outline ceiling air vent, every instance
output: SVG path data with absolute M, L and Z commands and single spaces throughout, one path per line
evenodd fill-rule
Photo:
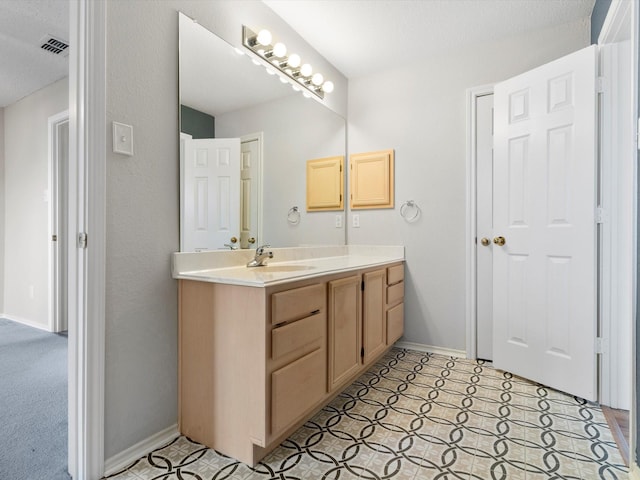
M 59 39 L 51 35 L 47 35 L 41 40 L 41 44 L 40 48 L 49 52 L 53 54 L 57 55 L 68 56 L 68 49 L 69 45 L 66 41 Z

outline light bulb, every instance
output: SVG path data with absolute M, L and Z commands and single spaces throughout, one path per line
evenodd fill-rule
M 270 32 L 268 30 L 264 29 L 258 33 L 257 38 L 257 42 L 262 45 L 266 46 L 270 45 L 272 40 L 272 36 Z
M 329 81 L 327 81 L 323 84 L 322 89 L 323 91 L 327 93 L 331 93 L 334 89 L 334 85 L 333 82 Z
M 317 73 L 313 75 L 312 79 L 312 83 L 317 86 L 323 85 L 322 84 L 324 79 L 322 74 L 318 73 Z
M 282 43 L 279 42 L 274 45 L 273 52 L 273 54 L 277 57 L 281 58 L 285 56 L 287 51 L 287 50 L 286 46 Z
M 293 68 L 297 68 L 301 65 L 301 60 L 300 56 L 296 54 L 291 54 L 293 55 L 290 55 L 287 62 L 289 66 Z
M 300 69 L 300 72 L 302 76 L 308 77 L 312 75 L 313 71 L 312 66 L 309 64 L 303 64 Z

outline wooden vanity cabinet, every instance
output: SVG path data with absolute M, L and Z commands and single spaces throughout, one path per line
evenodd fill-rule
M 275 438 L 298 420 L 321 401 L 327 392 L 325 379 L 327 370 L 326 351 L 327 328 L 326 317 L 326 285 L 322 283 L 271 294 L 271 350 L 267 368 L 270 373 L 271 384 L 270 405 L 270 438 Z
M 179 280 L 179 428 L 181 433 L 220 452 L 253 466 L 366 369 L 374 361 L 381 356 L 402 333 L 402 280 L 398 280 L 403 264 L 388 267 L 380 267 L 298 281 L 267 287 L 255 287 L 185 280 Z
M 386 341 L 387 345 L 391 345 L 397 341 L 403 334 L 404 320 L 404 264 L 399 264 L 387 268 L 386 305 Z
M 360 370 L 361 364 L 361 287 L 361 275 L 353 275 L 348 277 L 334 280 L 328 282 L 329 342 L 329 357 L 328 361 L 329 375 L 329 390 L 332 391 L 352 378 Z

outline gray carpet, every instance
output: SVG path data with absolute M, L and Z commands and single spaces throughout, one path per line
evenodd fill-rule
M 68 432 L 67 434 L 67 336 L 53 334 L 0 318 L 0 480 L 67 480 L 71 478 L 67 472 Z

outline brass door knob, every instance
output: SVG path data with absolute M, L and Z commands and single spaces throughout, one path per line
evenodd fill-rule
M 252 237 L 248 239 L 248 243 L 250 244 L 254 244 L 256 240 L 254 237 Z
M 484 246 L 489 246 L 490 242 L 490 240 L 488 238 L 484 237 L 481 240 L 481 244 Z
M 504 237 L 500 236 L 493 238 L 493 242 L 497 245 L 499 246 L 503 246 L 506 244 L 506 240 Z
M 238 240 L 237 237 L 233 236 L 235 237 L 231 237 L 230 242 L 233 244 L 237 243 Z

